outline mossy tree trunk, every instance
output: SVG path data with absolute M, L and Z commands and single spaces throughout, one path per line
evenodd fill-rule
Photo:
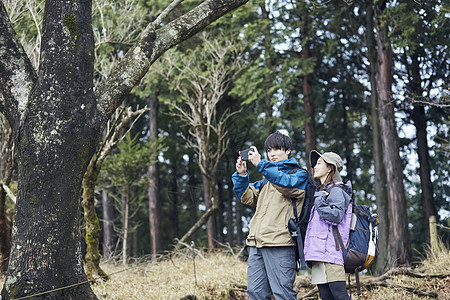
M 88 280 L 107 280 L 108 278 L 105 273 L 100 267 L 100 263 L 101 255 L 99 249 L 100 225 L 95 208 L 95 187 L 100 170 L 96 163 L 91 163 L 87 169 L 82 182 L 83 197 L 82 204 L 84 211 L 84 215 L 86 234 L 86 246 L 87 244 L 85 259 L 85 269 Z M 93 159 L 95 160 L 95 155 Z
M 1 295 L 3 299 L 19 298 L 45 292 L 43 299 L 97 299 L 88 284 L 78 284 L 86 281 L 81 255 L 79 221 L 81 181 L 88 162 L 98 141 L 101 120 L 96 112 L 95 96 L 93 92 L 93 37 L 91 25 L 91 5 L 90 1 L 74 2 L 47 1 L 45 8 L 41 49 L 41 62 L 38 75 L 33 72 L 30 62 L 21 53 L 20 45 L 7 49 L 16 55 L 23 61 L 14 66 L 17 61 L 0 59 L 5 62 L 0 69 L 0 74 L 11 77 L 5 99 L 17 104 L 17 110 L 7 113 L 8 120 L 17 135 L 18 191 L 10 262 L 7 273 L 7 278 Z M 26 79 L 22 92 L 29 96 L 25 99 L 17 95 L 18 86 L 14 86 L 14 78 Z M 55 289 L 71 285 L 77 286 L 55 292 L 49 292 Z M 10 29 L 11 41 L 15 41 L 14 33 L 6 23 Z M 4 10 L 0 19 L 5 20 Z M 0 29 L 4 35 L 4 28 L 0 24 Z M 24 69 L 20 64 L 25 64 L 28 68 Z M 24 77 L 19 72 L 26 72 Z
M 39 71 L 35 71 L 14 31 L 3 2 L 0 3 L 0 112 L 5 115 L 12 129 L 17 149 L 18 175 L 18 191 L 15 222 L 13 229 L 11 254 L 6 279 L 1 294 L 2 299 L 20 298 L 43 292 L 39 299 L 97 299 L 86 279 L 81 253 L 79 225 L 81 186 L 84 173 L 95 150 L 107 121 L 123 99 L 148 71 L 150 65 L 167 50 L 190 37 L 223 15 L 246 2 L 246 0 L 206 0 L 184 15 L 170 22 L 164 22 L 159 18 L 143 30 L 141 38 L 115 67 L 108 78 L 98 86 L 94 95 L 93 74 L 94 45 L 92 30 L 92 1 L 64 1 L 46 0 L 43 21 Z

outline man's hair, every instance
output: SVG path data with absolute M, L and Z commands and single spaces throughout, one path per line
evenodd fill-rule
M 289 149 L 292 151 L 293 145 L 292 140 L 287 136 L 278 131 L 269 135 L 266 139 L 264 143 L 264 146 L 267 152 L 270 148 L 277 148 L 284 149 L 285 151 Z

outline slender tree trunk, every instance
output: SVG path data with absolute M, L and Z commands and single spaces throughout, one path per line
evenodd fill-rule
M 314 103 L 312 96 L 311 81 L 312 83 L 312 76 L 308 74 L 303 76 L 302 84 L 303 90 L 303 99 L 304 119 L 305 141 L 306 158 L 307 166 L 308 170 L 310 170 L 309 153 L 316 148 L 315 116 Z M 308 5 L 305 3 L 299 3 L 302 6 L 301 11 L 302 21 L 300 25 L 300 29 L 302 42 L 303 45 L 301 53 L 301 58 L 306 61 L 311 58 L 310 49 L 309 50 L 310 44 L 309 40 L 311 39 L 309 25 L 309 16 Z
M 231 176 L 227 176 L 227 186 L 228 184 L 227 193 L 227 224 L 227 240 L 230 245 L 235 245 L 234 232 L 234 209 L 238 209 L 233 207 L 233 201 L 234 193 L 232 187 L 231 189 L 232 185 Z
M 273 97 L 273 93 L 270 91 L 274 83 L 276 75 L 275 54 L 272 43 L 271 24 L 272 22 L 269 15 L 269 12 L 267 11 L 265 1 L 261 1 L 263 2 L 260 6 L 262 14 L 263 19 L 268 22 L 263 28 L 264 57 L 265 66 L 269 71 L 265 76 L 264 80 L 265 84 L 264 101 L 265 123 L 265 127 L 267 131 L 267 135 L 275 131 L 275 126 L 273 122 L 273 102 L 272 104 Z
M 217 192 L 216 190 L 217 197 L 213 196 L 215 200 L 219 201 L 218 210 L 217 214 L 215 214 L 215 218 L 216 232 L 217 240 L 221 242 L 225 242 L 225 238 L 223 230 L 225 226 L 224 217 L 225 207 L 224 198 L 224 191 L 222 182 L 219 180 L 217 180 Z
M 171 169 L 172 167 L 171 178 L 171 201 L 172 207 L 171 212 L 172 210 L 171 217 L 171 222 L 174 232 L 177 237 L 181 235 L 180 228 L 180 222 L 179 217 L 180 219 L 179 206 L 180 201 L 179 196 L 179 188 L 177 179 L 178 177 L 178 167 L 176 164 L 172 164 Z
M 198 218 L 198 198 L 199 198 L 197 194 L 198 178 L 194 175 L 192 175 L 196 173 L 192 170 L 193 166 L 192 161 L 192 157 L 190 157 L 188 165 L 188 174 L 190 174 L 188 181 L 189 189 L 189 213 L 190 225 L 191 227 L 197 222 Z M 197 237 L 197 233 L 193 232 L 191 236 L 192 240 L 196 241 Z
M 103 221 L 103 257 L 107 259 L 111 258 L 114 251 L 116 237 L 114 229 L 114 202 L 112 198 L 108 196 L 108 192 L 104 189 L 102 192 L 102 199 Z
M 148 190 L 149 202 L 149 214 L 150 234 L 150 238 L 152 253 L 152 260 L 156 262 L 157 255 L 161 250 L 161 207 L 159 191 L 159 165 L 157 161 L 156 163 L 148 167 L 149 175 L 149 186 Z M 156 95 L 149 96 L 150 118 L 150 141 L 156 141 L 158 137 L 158 131 L 159 127 L 158 123 L 159 105 L 159 101 Z
M 85 258 L 85 269 L 88 280 L 99 280 L 97 279 L 107 280 L 106 274 L 100 267 L 100 262 L 101 256 L 99 251 L 100 229 L 100 225 L 95 208 L 95 187 L 100 170 L 94 162 L 89 165 L 83 179 L 82 183 L 83 195 L 82 206 L 84 210 L 84 216 L 86 232 L 86 242 L 87 246 Z
M 430 159 L 428 143 L 426 117 L 424 107 L 418 104 L 415 104 L 411 115 L 416 129 L 417 150 L 419 162 L 419 170 L 422 194 L 421 197 L 423 212 L 423 225 L 426 243 L 430 243 L 430 233 L 429 220 L 431 216 L 435 216 L 437 215 L 434 203 L 433 190 L 433 185 L 431 181 L 431 175 Z M 409 67 L 411 75 L 411 80 L 409 86 L 411 93 L 411 97 L 417 97 L 421 98 L 423 93 L 419 61 L 417 54 L 410 55 L 411 60 L 411 64 Z
M 203 195 L 205 203 L 206 209 L 207 210 L 213 207 L 212 198 L 210 183 L 210 180 L 207 175 L 202 175 L 203 185 Z M 215 234 L 214 221 L 213 214 L 208 220 L 206 224 L 207 228 L 208 242 L 208 246 L 209 250 L 210 250 L 214 249 L 215 245 L 214 246 L 214 241 L 216 238 Z M 219 199 L 215 199 L 216 202 Z
M 386 175 L 383 163 L 383 155 L 381 143 L 381 137 L 379 120 L 378 116 L 379 107 L 379 103 L 377 95 L 377 83 L 376 79 L 377 67 L 377 54 L 376 43 L 374 33 L 374 19 L 373 8 L 369 7 L 366 14 L 366 40 L 368 52 L 368 57 L 370 64 L 370 70 L 371 96 L 370 95 L 371 107 L 372 137 L 373 147 L 373 155 L 375 174 L 374 191 L 376 199 L 377 212 L 380 223 L 378 226 L 379 236 L 377 247 L 377 253 L 375 269 L 375 274 L 383 274 L 387 269 L 389 254 L 388 246 L 389 238 L 388 203 L 386 185 Z
M 433 190 L 433 185 L 431 181 L 431 176 L 430 157 L 428 148 L 426 118 L 425 111 L 423 106 L 415 105 L 413 111 L 413 115 L 412 115 L 416 129 L 417 150 L 419 161 L 419 171 L 421 182 L 422 195 L 421 196 L 423 211 L 423 223 L 426 243 L 430 243 L 430 235 L 429 218 L 432 216 L 437 216 L 437 214 L 434 203 Z
M 349 132 L 349 122 L 347 112 L 347 106 L 346 99 L 347 95 L 345 91 L 343 91 L 342 104 L 341 102 L 342 115 L 343 135 L 342 142 L 345 149 L 345 153 L 346 165 L 347 174 L 345 179 L 353 183 L 353 175 L 354 169 L 352 165 L 353 159 L 352 161 L 353 144 L 353 140 L 351 135 Z
M 383 158 L 384 165 L 386 172 L 387 182 L 389 221 L 389 244 L 390 258 L 389 267 L 395 267 L 401 265 L 405 265 L 409 266 L 411 263 L 411 248 L 406 205 L 406 200 L 403 179 L 402 166 L 399 153 L 400 149 L 394 113 L 393 101 L 391 88 L 392 82 L 392 68 L 393 64 L 392 51 L 388 37 L 388 28 L 386 24 L 381 22 L 380 17 L 385 7 L 385 1 L 378 1 L 375 5 L 375 16 L 377 17 L 376 28 L 376 35 L 378 59 L 377 86 L 377 90 L 379 102 L 379 115 L 382 140 Z
M 125 192 L 122 196 L 122 216 L 123 214 L 122 221 L 122 234 L 123 238 L 122 249 L 122 263 L 124 266 L 128 264 L 128 250 L 129 252 L 128 245 L 129 223 L 129 199 L 128 190 L 127 188 Z
M 242 215 L 243 205 L 240 205 L 240 203 L 237 203 L 237 198 L 234 197 L 233 199 L 236 199 L 236 206 L 235 204 L 236 210 L 236 236 L 237 244 L 240 245 L 245 244 L 245 242 L 243 236 L 242 219 Z

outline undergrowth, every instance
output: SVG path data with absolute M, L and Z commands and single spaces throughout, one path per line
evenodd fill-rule
M 211 253 L 197 250 L 194 260 L 191 249 L 184 249 L 163 257 L 156 262 L 152 262 L 148 259 L 142 259 L 124 266 L 118 262 L 104 262 L 101 266 L 106 273 L 111 274 L 109 281 L 92 284 L 92 288 L 99 299 L 113 300 L 200 299 L 247 299 L 245 295 L 246 275 L 247 264 L 234 255 L 220 250 Z M 438 299 L 450 300 L 450 276 L 443 278 L 415 278 L 404 275 L 396 275 L 387 281 L 388 287 L 381 286 L 368 290 L 363 288 L 362 295 L 358 298 L 353 290 L 352 299 L 366 299 L 370 300 L 381 299 L 436 299 L 436 297 L 421 296 L 401 288 L 405 286 L 425 292 L 434 292 Z M 441 251 L 428 251 L 422 263 L 413 270 L 415 273 L 433 274 L 450 274 L 450 251 L 441 244 Z M 298 275 L 295 282 L 310 282 L 310 275 Z M 363 275 L 361 281 L 375 277 Z M 0 290 L 5 279 L 0 277 Z M 304 294 L 307 290 L 300 290 L 299 297 Z M 316 295 L 309 299 L 318 299 L 317 293 Z

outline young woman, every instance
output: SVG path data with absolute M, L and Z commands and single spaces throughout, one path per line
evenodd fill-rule
M 350 299 L 347 293 L 345 279 L 344 263 L 342 251 L 338 241 L 335 240 L 333 231 L 338 230 L 342 238 L 344 245 L 347 245 L 349 236 L 352 211 L 352 204 L 350 203 L 352 191 L 351 183 L 343 184 L 339 173 L 343 168 L 342 158 L 337 154 L 332 152 L 328 152 L 321 154 L 313 149 L 310 154 L 311 167 L 313 168 L 313 177 L 320 183 L 318 190 L 315 194 L 315 199 L 314 206 L 311 211 L 310 219 L 306 233 L 304 250 L 306 263 L 312 268 L 312 283 L 318 285 L 319 293 L 322 299 Z

